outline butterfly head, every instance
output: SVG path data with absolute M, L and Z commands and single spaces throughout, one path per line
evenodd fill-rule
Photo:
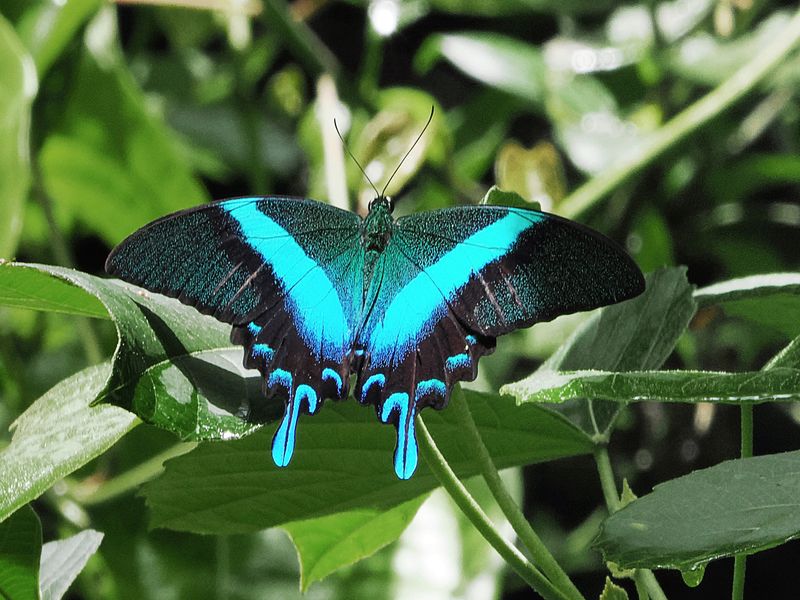
M 392 198 L 388 196 L 382 195 L 377 195 L 374 199 L 370 201 L 368 208 L 370 213 L 376 210 L 381 211 L 385 211 L 389 214 L 393 213 L 394 206 L 394 202 Z

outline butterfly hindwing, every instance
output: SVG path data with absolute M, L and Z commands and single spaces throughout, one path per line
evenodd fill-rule
M 169 295 L 233 325 L 231 340 L 245 346 L 245 366 L 258 368 L 264 376 L 266 393 L 287 398 L 286 413 L 273 441 L 273 456 L 277 465 L 287 465 L 293 452 L 296 421 L 301 412 L 314 413 L 325 397 L 344 398 L 347 394 L 350 352 L 360 316 L 363 284 L 363 251 L 360 244 L 360 219 L 356 215 L 314 201 L 286 198 L 243 198 L 223 201 L 165 217 L 134 233 L 114 250 L 107 262 L 106 271 L 146 288 Z
M 539 211 L 502 207 L 458 207 L 416 214 L 397 220 L 390 240 L 376 266 L 371 311 L 357 342 L 365 351 L 356 391 L 361 402 L 375 402 L 380 420 L 395 423 L 399 432 L 394 467 L 401 478 L 409 477 L 416 463 L 416 445 L 413 439 L 413 416 L 425 405 L 443 408 L 455 381 L 475 379 L 479 356 L 493 351 L 496 336 L 568 313 L 586 310 L 632 297 L 643 289 L 643 280 L 637 266 L 620 248 L 602 236 L 572 222 Z

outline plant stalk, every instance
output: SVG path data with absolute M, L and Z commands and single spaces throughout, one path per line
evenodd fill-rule
M 612 514 L 621 508 L 621 500 L 618 492 L 608 451 L 606 445 L 597 445 L 594 452 L 594 456 L 597 467 L 603 493 L 609 514 Z M 641 589 L 645 590 L 648 596 L 654 600 L 667 600 L 666 596 L 651 570 L 647 569 L 635 569 L 634 574 L 634 580 L 636 584 L 637 590 Z
M 653 161 L 670 148 L 732 106 L 775 69 L 800 42 L 800 11 L 798 11 L 784 28 L 766 47 L 721 84 L 702 98 L 681 112 L 648 137 L 641 148 L 619 159 L 614 166 L 583 184 L 565 199 L 561 206 L 562 215 L 573 218 L 585 212 L 609 193 Z
M 420 415 L 416 416 L 416 424 L 420 451 L 434 475 L 464 514 L 488 542 L 517 574 L 546 600 L 567 600 L 568 596 L 558 589 L 516 548 L 504 539 L 485 513 L 454 473 L 436 445 Z
M 475 423 L 460 387 L 455 387 L 451 397 L 451 407 L 470 441 L 470 446 L 474 449 L 481 473 L 490 491 L 518 538 L 529 552 L 535 565 L 540 568 L 549 579 L 571 599 L 582 600 L 584 597 L 555 559 L 541 540 L 504 484 Z

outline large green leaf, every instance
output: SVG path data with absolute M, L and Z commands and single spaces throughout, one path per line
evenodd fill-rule
M 31 507 L 23 506 L 0 525 L 0 596 L 5 600 L 36 600 L 38 596 L 38 585 L 39 565 L 42 542 L 42 533 L 40 521 Z
M 610 371 L 637 371 L 658 369 L 664 362 L 695 312 L 695 302 L 692 297 L 692 288 L 686 279 L 685 268 L 668 268 L 648 274 L 646 291 L 638 297 L 603 309 L 587 321 L 535 372 L 523 380 L 504 386 L 500 391 L 514 395 L 520 401 L 526 401 L 529 390 L 547 388 L 556 372 L 589 370 Z M 620 409 L 620 403 L 589 399 L 564 403 L 558 409 L 568 415 L 589 434 L 606 434 Z
M 456 34 L 437 34 L 430 37 L 424 42 L 415 57 L 415 65 L 418 71 L 428 72 L 441 57 L 445 59 L 465 74 L 489 86 L 505 91 L 535 104 L 542 105 L 544 101 L 544 81 L 545 64 L 541 53 L 537 47 L 514 39 L 491 33 L 473 32 L 467 32 Z
M 37 77 L 34 63 L 10 24 L 0 15 L 0 91 L 0 259 L 13 258 L 22 224 L 22 213 L 31 178 L 29 148 L 31 105 L 37 91 Z
M 749 403 L 774 400 L 787 401 L 800 400 L 800 368 L 775 368 L 763 371 L 734 373 L 691 371 L 613 372 L 593 371 L 563 372 L 549 374 L 504 386 L 501 391 L 513 395 L 522 402 L 562 402 L 573 399 L 592 398 L 618 402 L 639 401 Z
M 112 8 L 104 8 L 91 23 L 86 34 L 86 51 L 71 78 L 72 85 L 64 106 L 60 126 L 49 132 L 39 156 L 44 187 L 53 200 L 62 223 L 69 224 L 74 216 L 87 225 L 110 245 L 114 245 L 138 227 L 169 212 L 201 203 L 207 199 L 205 191 L 191 173 L 188 162 L 174 136 L 160 119 L 147 109 L 145 99 L 128 70 L 116 46 L 115 15 Z
M 145 487 L 146 502 L 152 508 L 154 526 L 208 533 L 244 532 L 355 509 L 388 509 L 418 496 L 437 486 L 436 480 L 425 464 L 421 464 L 411 481 L 398 481 L 391 468 L 394 431 L 376 423 L 373 412 L 352 402 L 337 403 L 328 402 L 319 414 L 301 419 L 298 443 L 291 465 L 284 469 L 276 467 L 269 456 L 268 447 L 274 425 L 244 439 L 222 444 L 205 444 L 188 454 L 167 463 L 165 474 Z M 591 449 L 588 438 L 559 415 L 532 404 L 519 407 L 509 398 L 466 391 L 465 395 L 482 436 L 499 468 L 521 465 L 584 453 Z M 447 410 L 437 412 L 425 411 L 425 422 L 453 468 L 462 478 L 477 471 L 472 448 L 464 446 L 458 424 Z
M 411 521 L 426 497 L 420 496 L 386 510 L 360 509 L 286 524 L 282 527 L 287 531 L 297 549 L 301 570 L 300 586 L 305 592 L 311 584 L 324 578 L 340 568 L 354 563 L 368 556 L 397 539 Z
M 708 306 L 714 304 L 721 304 L 726 313 L 753 321 L 772 328 L 792 337 L 800 335 L 800 321 L 797 317 L 800 312 L 800 273 L 790 272 L 749 276 L 726 281 L 699 289 L 695 293 L 695 298 L 700 306 Z
M 653 492 L 634 501 L 607 519 L 596 542 L 607 559 L 625 568 L 668 567 L 691 571 L 699 568 L 710 560 L 739 553 L 751 553 L 781 544 L 800 535 L 800 451 L 728 461 L 656 486 Z
M 90 402 L 103 390 L 111 370 L 110 365 L 104 364 L 88 368 L 59 383 L 31 405 L 14 423 L 12 441 L 0 453 L 0 520 L 4 519 L 21 506 L 34 499 L 59 480 L 104 452 L 137 423 L 134 415 L 115 406 L 105 405 L 91 407 Z
M 77 576 L 83 569 L 89 559 L 97 550 L 103 538 L 103 534 L 93 530 L 85 530 L 66 539 L 46 543 L 42 548 L 39 587 L 42 600 L 60 600 L 64 595 Z

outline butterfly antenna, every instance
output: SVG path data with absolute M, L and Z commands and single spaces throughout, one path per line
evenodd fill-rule
M 338 136 L 341 141 L 344 148 L 350 157 L 358 167 L 368 182 L 375 192 L 376 196 L 377 197 L 381 195 L 378 191 L 376 187 L 363 168 L 359 162 L 352 153 L 348 147 L 340 132 L 335 118 L 334 120 L 334 127 Z
M 409 149 L 400 161 L 395 169 L 392 173 L 382 191 L 380 196 L 383 197 L 391 181 L 407 158 L 411 153 L 424 134 L 431 122 L 434 114 L 434 107 L 432 104 L 430 114 L 425 125 Z

